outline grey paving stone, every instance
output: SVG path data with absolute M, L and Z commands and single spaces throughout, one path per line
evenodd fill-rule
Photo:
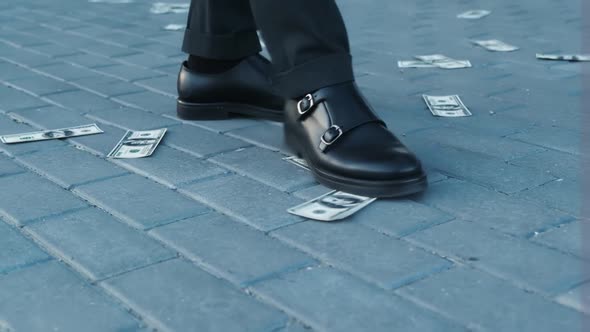
M 290 320 L 286 326 L 278 331 L 279 332 L 313 332 L 313 328 L 306 326 L 299 322 L 293 319 L 294 320 Z
M 237 175 L 232 175 L 208 181 L 189 185 L 180 189 L 184 193 L 216 209 L 225 214 L 233 217 L 262 231 L 269 231 L 284 226 L 299 222 L 301 218 L 288 214 L 286 210 L 303 202 L 302 201 L 285 193 L 250 179 Z
M 167 131 L 165 139 L 163 143 L 174 148 L 199 157 L 205 157 L 224 152 L 235 150 L 249 146 L 249 144 L 243 141 L 223 135 L 212 132 L 195 126 L 182 125 L 172 127 Z
M 145 88 L 152 91 L 172 97 L 177 97 L 177 76 L 169 75 L 164 75 L 166 76 L 155 77 L 147 79 L 143 79 L 135 81 L 136 84 Z
M 303 189 L 299 190 L 293 193 L 293 195 L 297 197 L 307 201 L 323 195 L 332 191 L 333 190 L 322 185 L 316 185 Z
M 50 57 L 37 53 L 29 51 L 25 48 L 16 48 L 11 45 L 1 43 L 2 47 L 0 49 L 0 57 L 23 66 L 34 67 L 47 64 L 54 61 Z
M 46 106 L 48 103 L 38 98 L 25 93 L 8 86 L 0 85 L 0 112 L 8 112 L 23 109 Z
M 396 237 L 402 237 L 413 233 L 454 219 L 453 215 L 431 207 L 408 200 L 390 200 L 382 199 L 374 202 L 368 207 L 358 212 L 348 219 L 370 227 L 380 232 Z
M 127 64 L 132 64 L 137 66 L 141 66 L 147 68 L 154 68 L 162 66 L 171 65 L 176 65 L 176 71 L 179 71 L 180 67 L 180 62 L 176 61 L 176 59 L 172 59 L 168 57 L 159 55 L 144 53 L 138 53 L 131 55 L 115 58 L 119 61 L 124 62 Z M 136 39 L 138 37 L 132 37 Z
M 533 237 L 532 241 L 557 249 L 561 251 L 570 253 L 579 257 L 584 257 L 588 258 L 590 256 L 584 243 L 586 236 L 590 230 L 590 223 L 582 220 L 578 220 L 564 225 L 558 228 L 549 230 Z
M 74 47 L 81 50 L 86 55 L 100 56 L 98 55 L 91 54 L 82 50 L 82 48 L 95 42 L 93 40 L 79 35 L 66 32 L 56 32 L 54 31 L 45 38 L 59 45 L 68 45 Z M 79 23 L 79 25 L 75 27 L 77 29 L 81 28 L 88 27 L 88 25 Z M 77 12 L 78 16 L 84 12 Z M 54 22 L 47 22 L 43 24 L 50 24 Z M 102 57 L 106 59 L 105 55 L 100 57 Z
M 182 59 L 177 59 L 173 64 L 155 67 L 153 68 L 155 69 L 162 72 L 166 73 L 168 75 L 177 75 L 179 71 L 180 63 L 182 63 L 182 61 L 186 60 L 185 56 L 184 55 Z
M 95 39 L 93 43 L 82 46 L 81 49 L 82 51 L 103 56 L 110 57 L 120 56 L 132 54 L 137 53 L 136 51 L 129 48 L 118 46 L 116 45 L 103 43 L 96 40 Z
M 120 95 L 115 98 L 115 100 L 124 104 L 157 114 L 168 114 L 174 117 L 176 116 L 176 100 L 172 98 L 150 91 L 144 91 L 145 89 L 136 85 L 142 92 Z
M 47 41 L 28 33 L 25 33 L 13 30 L 3 30 L 0 34 L 0 39 L 5 40 L 9 42 L 17 45 L 21 47 L 29 49 L 31 45 L 32 46 L 41 45 L 47 44 Z
M 25 170 L 12 160 L 11 160 L 6 156 L 4 154 L 0 153 L 0 177 L 11 175 L 19 173 L 25 172 Z
M 109 109 L 116 109 L 120 107 L 120 105 L 112 101 L 83 90 L 73 91 L 50 95 L 46 98 L 66 108 L 81 114 Z
M 50 94 L 63 92 L 68 91 L 76 90 L 77 88 L 71 85 L 46 76 L 37 75 L 37 76 L 28 78 L 24 78 L 13 80 L 10 83 L 20 88 L 28 91 L 38 96 L 42 96 Z
M 212 213 L 189 219 L 153 229 L 150 233 L 188 258 L 223 278 L 241 286 L 249 285 L 287 271 L 299 269 L 316 263 L 313 258 L 283 244 L 279 241 L 265 234 L 217 213 Z M 235 242 L 239 238 L 239 245 Z
M 252 290 L 258 295 L 311 327 L 320 331 L 464 331 L 464 329 L 442 318 L 392 294 L 384 292 L 373 286 L 356 279 L 349 275 L 327 267 L 321 267 L 301 270 L 255 285 Z
M 92 18 L 88 18 L 86 21 L 90 24 L 84 27 L 79 27 L 81 28 L 76 29 L 76 34 L 85 37 L 89 39 L 95 39 L 101 41 L 105 41 L 105 38 L 97 38 L 110 30 L 106 27 L 102 26 L 100 23 L 108 23 L 112 24 L 111 28 L 115 28 L 115 23 L 117 23 L 113 21 L 105 22 L 109 19 L 101 19 L 93 15 Z M 98 22 L 100 24 L 92 24 Z M 109 46 L 113 43 L 108 43 Z
M 2 72 L 2 76 L 1 76 L 0 80 L 4 81 L 8 81 L 14 79 L 30 77 L 35 77 L 33 76 L 39 75 L 27 69 L 8 62 L 0 61 L 0 72 Z
M 252 118 L 238 117 L 234 117 L 229 119 L 223 120 L 202 120 L 186 122 L 186 124 L 194 125 L 214 132 L 221 133 L 225 133 L 229 131 L 258 125 L 264 122 Z M 176 115 L 173 116 L 167 115 L 165 116 L 170 117 L 177 119 Z
M 4 321 L 15 331 L 24 331 L 39 332 L 51 330 L 68 332 L 87 331 L 133 331 L 140 330 L 142 324 L 113 301 L 93 288 L 63 266 L 55 262 L 40 264 L 5 275 L 0 275 L 0 297 L 11 301 L 0 301 L 0 310 Z
M 284 155 L 260 148 L 256 147 L 241 149 L 218 155 L 209 160 L 232 170 L 242 175 L 246 176 L 282 191 L 290 192 L 299 188 L 307 187 L 316 183 L 310 172 L 283 160 Z
M 140 40 L 145 41 L 149 40 L 135 33 L 134 29 L 137 29 L 137 24 L 131 24 L 130 20 L 136 21 L 139 17 L 136 15 L 132 17 L 127 17 L 121 16 L 116 19 L 110 19 L 103 16 L 95 17 L 91 19 L 91 23 L 98 24 L 104 27 L 101 33 L 95 35 L 98 39 L 124 46 L 128 46 L 136 43 Z M 130 12 L 132 10 L 137 10 L 138 6 L 136 5 L 132 8 L 128 7 Z M 114 35 L 110 29 L 117 29 Z M 143 53 L 137 53 L 129 56 L 140 55 Z M 127 57 L 126 55 L 115 58 Z
M 180 51 L 179 48 L 170 47 L 170 45 L 159 42 L 154 42 L 153 40 L 149 40 L 149 43 L 144 40 L 140 40 L 142 41 L 137 42 L 131 46 L 135 49 L 157 54 L 168 56 L 178 55 Z
M 450 267 L 452 264 L 448 261 L 416 248 L 403 241 L 382 234 L 354 223 L 347 222 L 337 223 L 321 223 L 314 221 L 309 221 L 282 228 L 270 234 L 292 245 L 329 264 L 387 289 L 394 289 Z
M 441 273 L 398 290 L 401 295 L 423 304 L 453 319 L 480 331 L 529 331 L 533 332 L 548 331 L 577 331 L 582 321 L 581 315 L 540 296 L 517 288 L 503 281 L 479 271 L 463 267 Z
M 20 121 L 33 125 L 33 126 L 45 129 L 53 129 L 90 124 L 95 121 L 81 115 L 77 112 L 56 106 L 48 106 L 50 107 L 33 108 L 11 112 L 10 116 Z
M 107 66 L 117 64 L 114 60 L 100 56 L 95 55 L 91 54 L 83 54 L 79 55 L 78 54 L 74 55 L 60 57 L 60 60 L 82 66 L 90 68 L 94 68 Z
M 129 169 L 136 173 L 152 179 L 167 186 L 175 188 L 184 183 L 215 176 L 227 173 L 227 170 L 219 167 L 212 163 L 180 151 L 164 146 L 159 146 L 152 156 L 148 158 L 136 159 L 122 159 L 117 161 L 120 165 Z
M 102 181 L 76 187 L 74 191 L 92 203 L 125 221 L 136 228 L 145 229 L 199 215 L 206 212 L 207 208 L 197 202 L 190 200 L 182 195 L 169 189 L 137 175 L 127 175 L 121 177 L 113 178 Z
M 52 258 L 43 251 L 36 245 L 5 223 L 0 218 L 0 275 L 22 268 L 25 268 L 48 260 Z
M 484 185 L 505 193 L 515 193 L 529 188 L 533 188 L 546 183 L 555 179 L 552 175 L 538 170 L 519 167 L 507 163 L 500 159 L 490 157 L 483 154 L 464 150 L 458 150 L 454 148 L 436 143 L 419 143 L 415 142 L 409 146 L 420 156 L 426 167 L 434 169 L 448 175 Z
M 171 331 L 184 331 L 189 330 L 226 332 L 227 331 L 273 331 L 286 323 L 286 317 L 277 310 L 261 303 L 232 287 L 227 283 L 208 274 L 195 266 L 177 259 L 150 266 L 146 268 L 134 271 L 104 282 L 104 286 L 113 294 L 141 314 L 149 324 L 155 326 L 158 330 Z
M 572 154 L 580 154 L 580 134 L 581 133 L 557 127 L 538 126 L 524 132 L 509 136 L 511 138 L 534 144 Z
M 543 205 L 555 208 L 576 216 L 582 216 L 583 212 L 582 207 L 585 198 L 582 185 L 577 179 L 559 179 L 557 180 L 543 185 L 517 194 L 516 196 L 524 199 L 533 201 Z
M 106 178 L 113 177 L 129 173 L 123 169 L 89 153 L 77 149 L 71 146 L 61 148 L 46 150 L 24 155 L 17 157 L 18 160 L 50 180 L 67 189 L 73 186 Z
M 573 220 L 573 217 L 565 213 L 499 193 L 465 182 L 454 180 L 447 180 L 431 186 L 424 194 L 413 198 L 418 202 L 433 206 L 454 216 L 519 236 L 526 237 L 560 224 Z
M 56 64 L 52 64 L 45 66 L 37 67 L 37 70 L 67 82 L 83 78 L 92 77 L 96 77 L 100 75 L 96 73 L 91 70 L 81 66 L 77 65 L 73 65 L 69 63 L 60 63 Z
M 131 83 L 107 76 L 95 74 L 94 76 L 80 78 L 70 83 L 75 85 L 82 89 L 86 89 L 93 93 L 99 94 L 105 97 L 111 97 L 129 93 L 139 92 L 144 89 Z
M 230 131 L 227 135 L 241 139 L 252 144 L 260 146 L 260 147 L 274 151 L 280 151 L 289 155 L 291 152 L 284 142 L 283 127 L 273 124 L 264 123 L 256 126 L 247 127 Z
M 534 120 L 530 119 L 522 119 L 513 117 L 509 112 L 501 113 L 497 113 L 489 114 L 490 111 L 495 112 L 493 109 L 488 111 L 488 116 L 469 117 L 469 120 L 455 124 L 452 126 L 462 129 L 469 130 L 476 133 L 478 132 L 501 137 L 508 136 L 528 129 L 534 126 L 535 124 Z M 508 107 L 520 107 L 516 105 L 503 105 L 497 107 L 500 109 Z
M 26 227 L 30 233 L 56 256 L 63 260 L 93 281 L 103 279 L 172 258 L 176 256 L 176 252 L 166 248 L 155 240 L 136 230 L 116 220 L 111 216 L 96 208 L 90 208 L 62 216 L 38 222 Z
M 106 75 L 130 82 L 148 78 L 162 76 L 163 74 L 140 67 L 136 66 L 117 64 L 118 65 L 105 66 L 94 69 Z
M 88 117 L 107 124 L 124 129 L 131 130 L 147 130 L 168 127 L 181 124 L 180 122 L 144 111 L 128 107 L 118 106 L 120 107 L 107 109 L 87 115 Z
M 589 299 L 590 291 L 590 283 L 585 283 L 567 292 L 556 297 L 556 301 L 561 304 L 572 308 L 586 314 L 590 314 L 590 308 L 588 305 L 590 298 Z
M 481 133 L 467 131 L 448 127 L 446 128 L 440 128 L 428 129 L 411 134 L 420 136 L 433 141 L 460 149 L 481 153 L 505 160 L 509 160 L 544 151 L 544 149 L 538 146 L 495 136 L 489 136 Z
M 552 150 L 548 150 L 548 151 L 536 154 L 532 154 L 528 156 L 511 160 L 510 163 L 519 166 L 532 168 L 547 172 L 558 178 L 573 179 L 577 179 L 580 177 L 582 166 L 582 161 L 580 156 L 560 152 Z
M 42 54 L 48 55 L 54 58 L 64 56 L 79 54 L 84 54 L 76 48 L 62 45 L 58 45 L 53 43 L 45 43 L 45 44 L 30 46 L 26 48 L 33 50 Z
M 456 220 L 412 235 L 408 237 L 411 241 L 427 248 L 440 255 L 456 257 L 501 278 L 534 290 L 547 294 L 556 294 L 562 292 L 583 281 L 584 277 L 581 270 L 582 266 L 582 261 L 571 256 L 540 246 L 529 241 L 501 234 L 466 221 Z
M 12 222 L 20 226 L 25 224 L 30 221 L 37 219 L 60 214 L 87 206 L 83 201 L 77 198 L 69 192 L 50 182 L 36 175 L 29 173 L 24 173 L 0 178 L 0 187 L 10 189 L 0 191 L 0 213 Z

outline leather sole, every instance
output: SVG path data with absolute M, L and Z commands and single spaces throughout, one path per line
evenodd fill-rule
M 179 118 L 186 120 L 215 120 L 226 119 L 236 115 L 240 115 L 265 119 L 276 121 L 283 121 L 283 110 L 270 109 L 247 104 L 227 103 L 190 103 L 177 99 L 177 114 Z
M 367 197 L 380 198 L 392 198 L 406 196 L 425 191 L 428 185 L 427 176 L 424 172 L 411 177 L 392 180 L 371 180 L 359 179 L 351 177 L 345 177 L 321 170 L 309 165 L 309 167 L 315 179 L 321 184 L 332 189 Z M 304 148 L 301 148 L 293 136 L 286 132 L 285 137 L 287 146 L 293 150 L 298 156 L 308 160 Z

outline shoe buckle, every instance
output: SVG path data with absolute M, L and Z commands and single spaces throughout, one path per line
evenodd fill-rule
M 343 133 L 343 130 L 337 125 L 332 125 L 322 136 L 321 138 L 321 142 L 326 146 L 327 146 L 331 145 L 341 137 Z
M 307 94 L 306 96 L 297 103 L 297 108 L 299 115 L 303 115 L 313 108 L 315 104 L 313 96 L 311 94 Z

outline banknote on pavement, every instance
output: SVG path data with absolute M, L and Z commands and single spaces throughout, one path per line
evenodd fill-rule
M 463 117 L 472 115 L 468 108 L 464 105 L 462 101 L 458 95 L 440 96 L 435 96 L 423 95 L 423 98 L 429 109 L 434 116 L 447 117 Z
M 547 60 L 562 61 L 579 62 L 583 62 L 590 61 L 590 54 L 580 54 L 576 55 L 564 54 L 536 54 L 536 58 L 538 59 Z
M 433 65 L 436 67 L 446 69 L 453 69 L 468 68 L 472 67 L 470 60 L 457 60 L 446 56 L 441 54 L 433 54 L 431 55 L 423 55 L 415 56 L 416 59 L 425 63 Z
M 296 157 L 297 156 L 293 156 L 289 157 L 281 158 L 284 160 L 299 167 L 309 171 L 310 170 L 308 165 L 306 161 L 304 159 Z
M 510 52 L 515 51 L 519 49 L 520 48 L 506 43 L 499 40 L 492 39 L 490 40 L 474 40 L 473 43 L 486 49 L 490 51 L 501 52 Z
M 462 19 L 472 19 L 470 20 L 480 19 L 487 16 L 491 14 L 491 12 L 487 10 L 471 10 L 464 12 L 457 15 L 457 18 Z
M 184 30 L 186 27 L 186 25 L 182 24 L 169 24 L 163 27 L 163 29 L 167 31 L 177 31 Z
M 339 191 L 333 191 L 302 204 L 294 207 L 287 210 L 289 213 L 310 219 L 322 221 L 334 221 L 343 219 L 349 217 L 370 204 L 377 199 L 355 195 Z
M 398 61 L 398 67 L 401 68 L 435 68 L 436 66 L 430 63 L 428 63 L 418 60 L 400 60 L 402 61 Z
M 9 144 L 29 142 L 57 139 L 89 135 L 104 133 L 96 124 L 89 124 L 87 125 L 49 130 L 40 131 L 25 133 L 6 135 L 0 136 L 0 140 L 2 143 Z
M 146 131 L 128 131 L 108 155 L 108 158 L 121 159 L 133 159 L 147 157 L 152 155 L 166 133 L 167 129 L 165 128 Z
M 173 13 L 175 14 L 188 13 L 190 5 L 189 3 L 173 3 L 155 2 L 150 9 L 151 14 L 164 14 Z

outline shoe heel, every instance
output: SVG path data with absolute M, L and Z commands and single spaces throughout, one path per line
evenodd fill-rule
M 180 119 L 187 120 L 217 120 L 228 119 L 230 116 L 230 112 L 226 110 L 223 106 L 210 105 L 204 104 L 188 104 L 177 100 L 177 115 Z

